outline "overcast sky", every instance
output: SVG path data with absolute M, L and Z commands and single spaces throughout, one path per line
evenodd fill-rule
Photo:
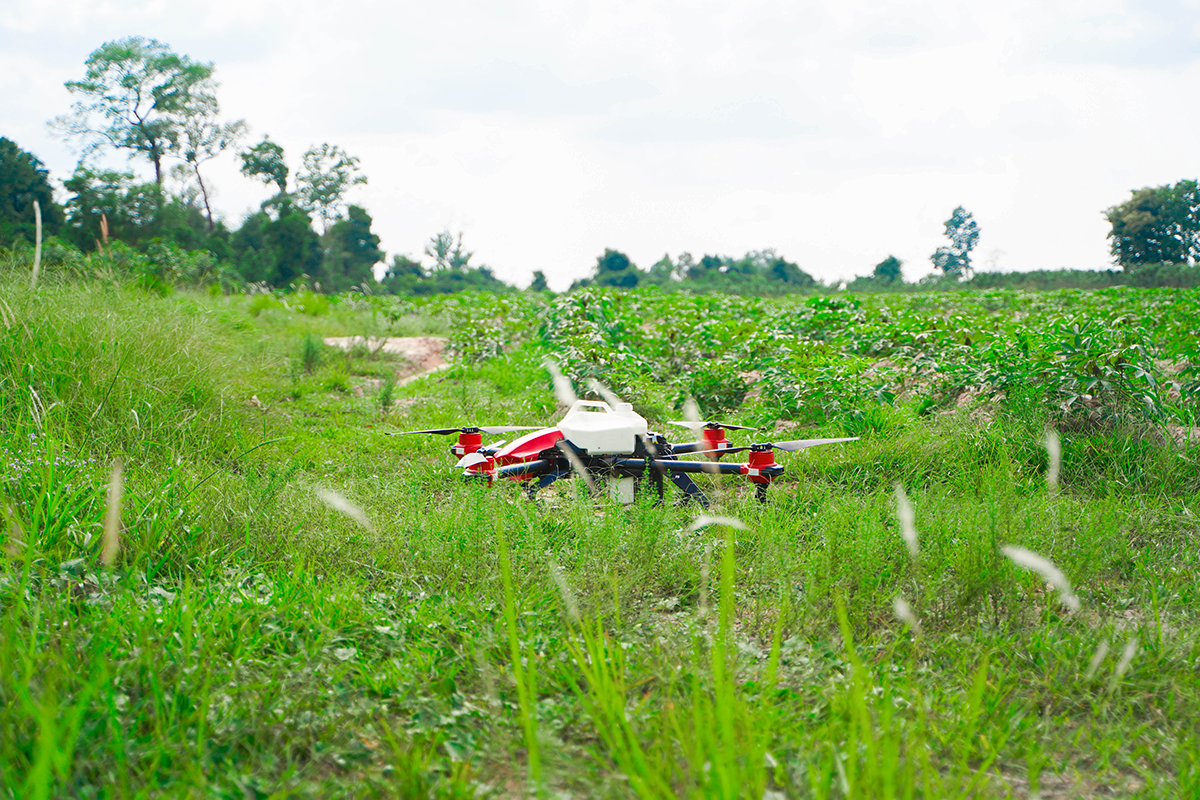
M 557 290 L 589 272 L 605 247 L 620 249 L 645 269 L 665 253 L 728 254 L 771 247 L 825 282 L 866 273 L 889 253 L 903 259 L 909 279 L 925 275 L 952 208 L 961 204 L 973 213 L 982 230 L 975 263 L 1004 270 L 1110 267 L 1103 210 L 1128 198 L 1130 189 L 1200 176 L 1200 0 L 1049 2 L 773 2 L 534 1 L 402 3 L 224 0 L 187 5 L 165 0 L 0 0 L 0 132 L 39 157 L 59 180 L 71 173 L 78 154 L 47 131 L 46 121 L 68 110 L 71 100 L 62 82 L 82 77 L 87 54 L 106 41 L 133 35 L 157 38 L 184 55 L 216 63 L 223 113 L 251 125 L 250 144 L 265 134 L 284 145 L 294 172 L 306 147 L 329 141 L 360 157 L 370 184 L 353 189 L 351 200 L 369 209 L 387 252 L 419 255 L 430 236 L 447 226 L 504 279 L 524 286 L 539 268 Z M 219 210 L 234 227 L 270 193 L 239 174 L 232 155 L 209 168 Z

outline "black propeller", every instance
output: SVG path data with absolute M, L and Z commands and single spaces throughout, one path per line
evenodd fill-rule
M 461 427 L 412 431 L 386 432 L 390 435 L 430 434 L 441 435 L 447 435 L 457 433 L 485 433 L 491 435 L 510 432 L 542 429 L 542 426 L 465 426 Z
M 764 443 L 713 450 L 695 451 L 687 455 L 696 455 L 714 453 L 727 454 L 749 450 L 776 449 L 789 452 L 794 452 L 816 446 L 854 441 L 861 437 L 850 437 L 848 438 L 833 438 L 798 440 L 788 440 L 771 443 Z
M 707 428 L 713 430 L 720 428 L 735 430 L 756 430 L 757 428 L 750 426 L 743 426 L 711 421 L 668 421 L 668 424 L 690 429 L 694 431 L 698 431 L 703 428 Z

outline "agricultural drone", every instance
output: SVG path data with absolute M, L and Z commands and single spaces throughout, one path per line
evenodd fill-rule
M 662 501 L 666 480 L 672 481 L 689 498 L 706 507 L 709 500 L 690 475 L 704 473 L 747 477 L 755 486 L 758 501 L 765 502 L 768 485 L 785 471 L 775 460 L 775 451 L 794 452 L 815 446 L 854 441 L 859 437 L 777 441 L 735 446 L 726 437 L 726 430 L 750 430 L 754 428 L 711 421 L 678 420 L 667 423 L 700 433 L 699 440 L 673 444 L 662 434 L 648 430 L 648 421 L 597 383 L 593 386 L 607 401 L 575 399 L 571 385 L 549 364 L 561 399 L 570 409 L 554 427 L 520 426 L 469 426 L 400 432 L 396 435 L 425 434 L 446 435 L 457 434 L 457 441 L 450 449 L 465 477 L 492 484 L 500 478 L 525 483 L 528 496 L 560 479 L 578 474 L 595 494 L 601 481 L 606 482 L 609 494 L 621 504 L 631 504 L 642 481 L 648 479 Z M 510 443 L 502 441 L 483 446 L 483 436 L 530 430 Z M 747 462 L 733 463 L 718 461 L 723 456 L 748 451 Z M 702 460 L 682 460 L 680 456 L 702 457 Z

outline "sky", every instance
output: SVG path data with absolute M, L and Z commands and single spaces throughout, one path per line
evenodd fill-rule
M 40 158 L 60 181 L 74 169 L 79 150 L 51 133 L 46 123 L 71 108 L 65 81 L 82 78 L 87 54 L 105 42 L 133 35 L 158 39 L 179 53 L 215 64 L 223 116 L 249 124 L 248 146 L 267 135 L 284 146 L 294 173 L 306 148 L 327 141 L 360 158 L 368 184 L 353 189 L 348 199 L 368 209 L 386 252 L 419 257 L 429 237 L 447 228 L 503 279 L 524 287 L 539 269 L 559 291 L 591 271 L 604 248 L 618 249 L 645 269 L 666 254 L 731 255 L 772 248 L 824 282 L 852 279 L 891 254 L 903 260 L 910 281 L 931 272 L 929 255 L 945 242 L 943 223 L 960 204 L 973 214 L 982 234 L 972 260 L 981 271 L 1112 267 L 1103 212 L 1140 187 L 1199 177 L 1200 0 L 1025 2 L 778 2 L 540 1 L 400 3 L 226 0 L 187 4 L 156 0 L 0 0 L 0 132 Z M 217 208 L 232 227 L 270 195 L 270 189 L 241 175 L 231 153 L 208 165 Z

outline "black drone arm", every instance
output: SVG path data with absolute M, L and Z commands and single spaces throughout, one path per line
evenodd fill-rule
M 735 475 L 741 475 L 744 464 L 706 461 L 686 461 L 655 459 L 648 462 L 651 467 L 673 474 L 690 473 L 701 473 Z M 629 474 L 639 474 L 647 468 L 647 459 L 619 459 L 613 462 L 614 468 Z M 783 474 L 785 468 L 780 465 L 772 465 L 761 468 L 761 474 L 766 477 L 775 478 Z

